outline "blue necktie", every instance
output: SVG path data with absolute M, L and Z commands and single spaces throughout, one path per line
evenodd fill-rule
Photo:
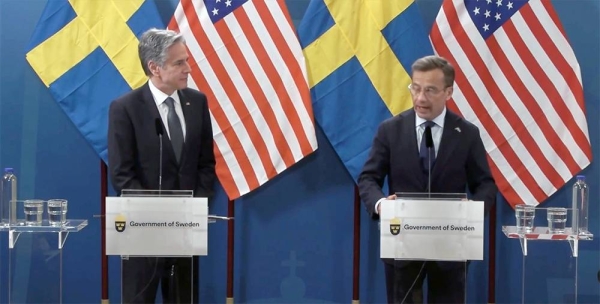
M 169 110 L 167 116 L 169 131 L 170 138 L 176 158 L 177 162 L 179 163 L 184 142 L 183 132 L 179 118 L 175 110 L 174 106 L 174 102 L 173 98 L 169 97 L 165 100 Z
M 431 130 L 436 124 L 432 121 L 427 121 L 422 124 L 424 130 L 423 135 L 420 144 L 419 155 L 424 172 L 427 173 L 429 169 L 429 159 L 431 154 L 431 167 L 433 167 L 436 158 L 435 153 L 435 145 L 430 148 L 431 152 L 426 146 L 426 138 L 425 134 L 426 134 L 425 130 L 429 127 Z

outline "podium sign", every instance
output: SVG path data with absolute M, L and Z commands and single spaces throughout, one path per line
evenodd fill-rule
M 136 256 L 180 256 L 207 255 L 207 243 L 208 207 L 206 198 L 186 197 L 106 197 L 106 255 Z
M 483 260 L 484 242 L 484 203 L 480 201 L 454 200 L 396 199 L 381 202 L 380 229 L 381 258 L 416 260 L 462 261 L 469 260 Z

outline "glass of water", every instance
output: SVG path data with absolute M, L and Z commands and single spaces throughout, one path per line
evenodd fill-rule
M 516 221 L 517 225 L 516 225 L 518 232 L 531 232 L 533 229 L 533 225 L 535 214 L 535 207 L 530 205 L 521 204 L 515 206 L 515 213 Z
M 66 223 L 67 205 L 68 201 L 65 199 L 52 199 L 47 201 L 48 213 L 48 218 L 50 226 L 60 226 Z
M 556 233 L 560 234 L 565 232 L 567 217 L 567 209 L 559 207 L 547 208 L 547 217 L 549 232 L 554 234 Z
M 43 209 L 44 201 L 37 199 L 33 199 L 29 200 L 25 200 L 24 202 L 25 224 L 29 226 L 41 226 L 42 224 Z

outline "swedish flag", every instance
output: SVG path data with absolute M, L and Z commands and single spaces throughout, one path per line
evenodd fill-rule
M 407 87 L 410 83 L 410 66 L 417 59 L 423 56 L 433 54 L 432 48 L 423 24 L 417 5 L 411 0 L 312 0 L 298 30 L 307 63 L 307 69 L 313 102 L 313 107 L 315 118 L 353 178 L 356 180 L 368 155 L 375 132 L 382 121 L 411 107 L 412 103 L 410 93 Z
M 35 29 L 27 50 L 26 59 L 46 86 L 50 89 L 51 94 L 82 134 L 104 161 L 107 161 L 107 144 L 106 139 L 109 103 L 122 94 L 143 84 L 147 79 L 142 70 L 137 51 L 138 37 L 150 27 L 165 27 L 153 1 L 135 0 L 49 0 Z

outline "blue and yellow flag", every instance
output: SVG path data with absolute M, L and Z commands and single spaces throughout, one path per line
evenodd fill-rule
M 366 160 L 377 128 L 382 121 L 411 107 L 412 103 L 408 86 L 410 82 L 410 67 L 415 60 L 423 56 L 433 54 L 432 48 L 423 24 L 417 5 L 411 0 L 312 0 L 298 30 L 307 63 L 307 69 L 313 102 L 314 115 L 333 147 L 352 176 L 356 180 Z
M 54 98 L 86 139 L 105 162 L 107 161 L 107 144 L 108 110 L 110 102 L 126 92 L 143 85 L 147 79 L 143 72 L 138 55 L 138 36 L 151 27 L 165 27 L 153 1 L 135 0 L 49 0 L 36 27 L 26 52 L 26 59 L 43 82 L 49 89 Z

